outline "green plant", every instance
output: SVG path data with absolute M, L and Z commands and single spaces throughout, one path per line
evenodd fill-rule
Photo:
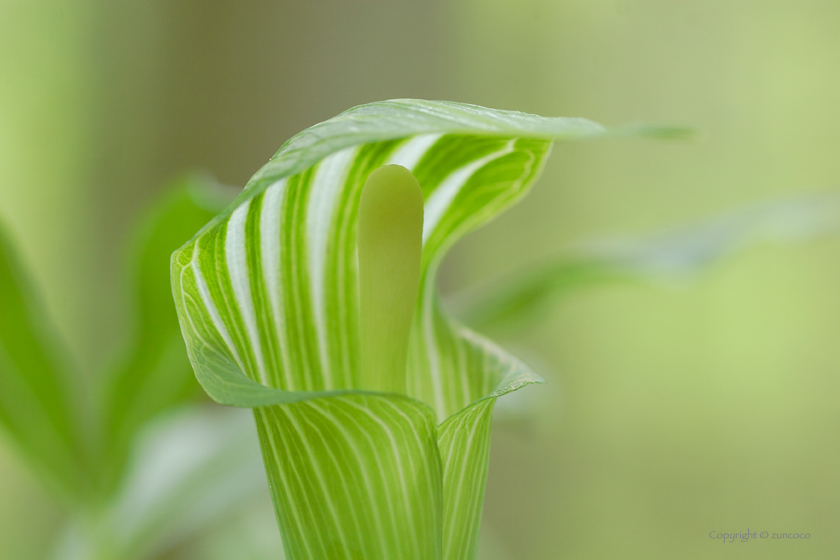
M 334 149 L 339 155 L 358 139 L 374 145 L 353 148 L 356 196 L 334 203 L 354 216 L 366 172 L 409 152 L 406 146 L 432 146 L 432 137 L 399 141 L 400 132 L 439 134 L 449 123 L 456 131 L 436 139 L 445 149 L 432 152 L 425 175 L 421 165 L 410 165 L 425 188 L 469 161 L 483 161 L 489 169 L 474 169 L 445 212 L 433 206 L 436 223 L 451 226 L 446 234 L 429 233 L 420 259 L 423 291 L 411 311 L 414 332 L 396 336 L 397 328 L 376 333 L 378 321 L 373 321 L 372 347 L 384 347 L 386 355 L 371 358 L 386 374 L 358 382 L 362 389 L 320 394 L 305 391 L 280 395 L 294 404 L 264 406 L 256 413 L 264 443 L 280 437 L 295 444 L 313 435 L 324 451 L 322 456 L 266 457 L 268 474 L 278 478 L 288 463 L 329 465 L 347 432 L 333 423 L 334 436 L 318 438 L 329 413 L 358 427 L 357 434 L 387 433 L 389 426 L 423 431 L 422 446 L 403 445 L 409 455 L 419 447 L 435 460 L 435 450 L 449 460 L 449 481 L 443 463 L 429 503 L 404 503 L 433 519 L 430 546 L 445 545 L 449 559 L 474 554 L 492 404 L 499 392 L 538 379 L 521 364 L 443 313 L 444 308 L 473 328 L 493 332 L 516 327 L 551 309 L 547 303 L 574 290 L 614 281 L 680 279 L 732 252 L 758 242 L 808 239 L 837 231 L 840 202 L 835 195 L 817 195 L 757 205 L 690 227 L 633 240 L 591 243 L 569 248 L 553 260 L 454 295 L 441 304 L 434 295 L 434 271 L 453 240 L 523 196 L 539 169 L 538 157 L 518 190 L 510 188 L 527 157 L 550 144 L 548 138 L 515 141 L 511 152 L 494 161 L 482 155 L 510 139 L 495 137 L 494 125 L 511 134 L 517 121 L 524 131 L 565 132 L 568 139 L 607 135 L 603 128 L 587 121 L 545 119 L 448 104 L 415 103 L 384 105 L 386 122 L 377 124 L 370 107 L 358 109 L 292 139 L 233 206 L 210 223 L 195 240 L 219 239 L 221 229 L 242 207 L 253 208 L 260 188 L 272 185 L 277 172 L 288 193 L 312 185 Z M 68 511 L 68 526 L 53 553 L 54 560 L 171 558 L 180 547 L 183 557 L 268 559 L 279 555 L 275 541 L 255 538 L 246 545 L 241 542 L 261 526 L 250 505 L 266 490 L 253 429 L 246 415 L 201 403 L 179 332 L 166 266 L 170 253 L 223 206 L 216 186 L 194 177 L 177 182 L 170 194 L 147 216 L 136 241 L 131 270 L 135 297 L 133 334 L 117 361 L 96 378 L 101 391 L 85 399 L 78 374 L 63 354 L 6 234 L 0 238 L 0 424 Z M 430 314 L 438 344 L 419 348 L 441 359 L 450 372 L 462 371 L 451 360 L 466 348 L 485 387 L 468 387 L 460 402 L 481 391 L 479 399 L 452 420 L 438 425 L 431 407 L 403 395 L 365 391 L 365 384 L 400 383 L 400 377 L 386 375 L 406 338 L 415 337 L 425 322 L 419 312 Z M 208 388 L 227 399 L 278 399 L 278 393 L 249 381 L 211 347 L 198 346 L 192 340 L 193 359 L 211 358 L 197 372 Z M 350 491 L 359 502 L 341 504 L 341 520 L 353 525 L 353 512 L 399 504 L 399 491 L 386 496 L 347 486 L 360 471 L 335 470 L 337 492 Z M 389 439 L 366 440 L 373 448 L 365 472 L 386 490 L 407 471 L 376 463 L 396 457 Z M 372 251 L 373 266 L 401 261 L 410 268 L 418 262 L 405 247 L 383 261 L 380 251 Z M 417 358 L 418 342 L 413 338 L 406 381 L 423 372 L 430 362 Z M 387 300 L 388 278 L 381 276 L 370 291 L 374 307 Z M 298 230 L 307 241 L 314 237 L 321 248 L 331 246 L 318 232 L 315 224 Z M 446 492 L 464 490 L 467 499 L 444 510 Z M 202 534 L 205 540 L 210 526 L 213 538 L 204 551 L 184 546 Z M 391 212 L 369 222 L 376 243 Z M 378 310 L 387 316 L 393 305 L 404 305 L 409 290 Z M 294 372 L 301 384 L 320 382 L 308 370 Z M 254 247 L 253 228 L 242 237 L 242 248 Z M 633 133 L 664 134 L 669 129 L 635 128 Z M 309 538 L 322 526 L 317 523 L 299 528 Z M 301 503 L 300 512 L 329 504 Z M 357 361 L 364 365 L 359 328 Z M 293 474 L 315 480 L 314 469 Z M 279 519 L 288 525 L 299 521 L 293 514 Z M 293 217 L 299 205 L 280 206 Z M 381 546 L 397 546 L 400 533 Z M 332 137 L 349 129 L 362 135 Z M 300 311 L 318 309 L 298 300 Z M 473 434 L 473 445 L 463 445 L 465 434 Z M 339 279 L 342 271 L 334 265 L 331 278 Z M 343 229 L 353 236 L 352 219 Z M 354 259 L 341 261 L 353 271 Z M 274 496 L 284 507 L 275 483 Z M 498 372 L 508 363 L 512 372 Z M 428 246 L 439 235 L 434 251 Z
M 80 377 L 51 327 L 6 233 L 0 232 L 0 422 L 23 455 L 68 512 L 71 522 L 66 544 L 56 549 L 57 558 L 147 558 L 182 527 L 183 523 L 168 528 L 155 521 L 188 511 L 191 503 L 187 484 L 171 490 L 181 497 L 182 504 L 167 502 L 164 495 L 154 505 L 133 489 L 141 482 L 136 456 L 151 420 L 197 402 L 200 394 L 185 353 L 172 303 L 166 264 L 172 251 L 230 200 L 230 196 L 214 184 L 197 177 L 187 177 L 174 184 L 165 198 L 151 210 L 137 233 L 130 268 L 133 295 L 131 335 L 115 361 L 95 377 L 98 391 L 86 397 Z M 204 443 L 210 455 L 214 445 L 236 450 L 236 442 L 223 432 L 215 440 Z M 188 465 L 190 475 L 201 480 L 201 465 Z M 169 427 L 182 426 L 188 419 L 182 411 Z M 154 460 L 147 444 L 144 460 Z M 155 492 L 146 483 L 146 493 Z
M 443 255 L 460 236 L 488 221 L 525 195 L 540 173 L 553 142 L 604 136 L 606 129 L 585 119 L 549 118 L 446 102 L 396 100 L 360 106 L 294 136 L 252 179 L 235 202 L 172 256 L 172 277 L 176 305 L 193 367 L 208 395 L 221 404 L 253 408 L 276 513 L 289 559 L 431 559 L 465 560 L 474 558 L 487 470 L 491 415 L 496 398 L 541 379 L 520 361 L 446 315 L 439 304 L 434 279 Z M 647 128 L 632 133 L 667 134 L 674 130 Z M 416 210 L 422 189 L 425 213 Z

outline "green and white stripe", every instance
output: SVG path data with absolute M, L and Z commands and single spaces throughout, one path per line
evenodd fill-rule
M 490 420 L 495 397 L 541 379 L 511 355 L 447 317 L 439 307 L 434 277 L 445 252 L 461 235 L 481 225 L 520 199 L 539 175 L 553 141 L 598 136 L 606 132 L 599 125 L 582 119 L 546 118 L 452 103 L 400 100 L 360 106 L 293 137 L 252 180 L 235 203 L 172 256 L 173 287 L 182 328 L 197 377 L 211 397 L 224 404 L 253 407 L 280 526 L 290 559 L 427 559 L 466 560 L 474 557 L 487 466 Z M 425 202 L 421 285 L 409 343 L 407 396 L 371 392 L 359 387 L 359 318 L 356 225 L 361 188 L 371 171 L 392 162 L 410 169 L 422 186 Z

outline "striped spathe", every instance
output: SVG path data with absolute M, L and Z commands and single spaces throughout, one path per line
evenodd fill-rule
M 279 525 L 289 559 L 468 560 L 474 558 L 486 477 L 491 416 L 496 397 L 541 379 L 520 361 L 443 313 L 435 288 L 436 273 L 444 254 L 460 236 L 488 221 L 523 197 L 540 173 L 554 141 L 602 135 L 601 126 L 581 119 L 554 119 L 443 102 L 399 100 L 358 107 L 292 138 L 254 178 L 233 206 L 210 223 L 172 257 L 173 289 L 183 332 L 196 375 L 209 395 L 223 404 L 253 408 Z M 356 226 L 361 189 L 370 173 L 385 164 L 399 164 L 410 170 L 421 185 L 425 201 L 421 281 L 409 342 L 406 395 L 369 392 L 359 388 L 359 318 Z

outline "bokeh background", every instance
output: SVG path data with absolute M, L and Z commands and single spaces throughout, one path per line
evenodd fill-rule
M 450 292 L 551 255 L 581 238 L 649 233 L 782 195 L 840 190 L 840 32 L 840 3 L 833 0 L 397 0 L 346 0 L 209 2 L 194 0 L 0 0 L 0 217 L 14 236 L 80 371 L 96 371 L 120 343 L 126 311 L 122 272 L 131 229 L 140 214 L 174 176 L 185 170 L 205 170 L 227 185 L 242 186 L 288 137 L 361 102 L 400 97 L 444 99 L 553 116 L 585 116 L 611 126 L 642 121 L 692 125 L 701 133 L 692 142 L 602 141 L 557 146 L 542 179 L 524 202 L 456 247 L 445 266 L 442 290 Z M 553 303 L 537 322 L 498 335 L 543 372 L 550 383 L 526 392 L 528 414 L 497 424 L 494 433 L 482 550 L 485 559 L 835 558 L 840 546 L 840 406 L 840 238 L 825 236 L 805 244 L 757 247 L 720 262 L 690 282 L 668 287 L 643 283 L 605 285 L 577 292 Z M 64 517 L 5 439 L 0 437 L 0 558 L 43 558 Z M 810 532 L 810 541 L 722 543 L 709 532 Z

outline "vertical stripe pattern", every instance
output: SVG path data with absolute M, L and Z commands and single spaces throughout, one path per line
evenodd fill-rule
M 267 470 L 270 486 L 288 557 L 293 559 L 366 560 L 414 559 L 421 560 L 441 558 L 442 485 L 434 419 L 421 404 L 405 399 L 399 402 L 377 396 L 350 395 L 254 409 L 265 458 L 275 467 Z
M 173 256 L 173 285 L 182 328 L 198 378 L 213 397 L 222 402 L 253 407 L 281 532 L 290 560 L 333 559 L 469 560 L 473 558 L 486 476 L 492 406 L 496 396 L 539 378 L 513 357 L 443 314 L 435 290 L 435 274 L 446 251 L 460 236 L 486 222 L 520 199 L 537 177 L 550 150 L 550 140 L 453 133 L 431 133 L 345 147 L 293 175 L 281 177 L 243 201 L 225 219 L 219 219 Z M 408 397 L 359 393 L 359 327 L 356 223 L 360 191 L 369 173 L 387 162 L 409 167 L 423 188 L 426 204 L 420 293 L 410 336 L 407 375 Z
M 494 397 L 479 402 L 448 419 L 439 427 L 439 447 L 442 459 L 445 502 L 443 516 L 443 560 L 460 560 L 474 558 L 477 552 L 478 534 L 487 476 L 492 412 L 495 401 Z

